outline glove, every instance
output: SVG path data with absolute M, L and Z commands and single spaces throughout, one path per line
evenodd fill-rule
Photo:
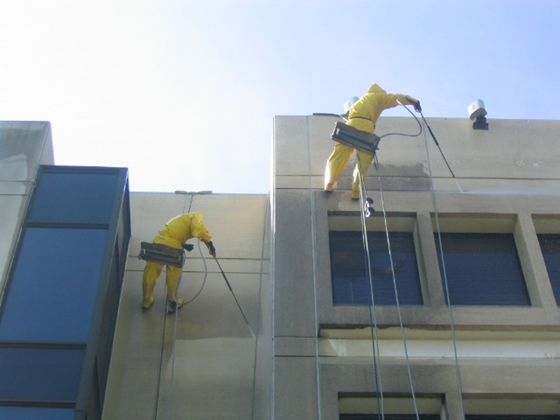
M 192 251 L 194 248 L 195 247 L 191 244 L 185 244 L 181 247 L 188 252 Z
M 206 245 L 211 256 L 212 255 L 215 259 L 216 255 L 216 250 L 212 242 L 213 241 L 210 241 L 206 243 Z
M 422 112 L 422 107 L 421 109 L 420 101 L 417 101 L 414 105 L 415 112 L 416 111 L 420 113 Z

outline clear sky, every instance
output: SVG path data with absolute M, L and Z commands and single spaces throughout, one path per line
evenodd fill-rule
M 0 4 L 0 120 L 51 121 L 56 164 L 129 167 L 131 191 L 212 190 L 217 193 L 269 193 L 270 187 L 271 147 L 274 115 L 308 115 L 319 112 L 342 113 L 342 104 L 352 96 L 361 96 L 375 82 L 391 93 L 405 93 L 420 99 L 426 117 L 468 118 L 467 105 L 480 98 L 485 102 L 489 119 L 560 119 L 560 0 L 341 0 L 3 0 Z M 409 116 L 403 108 L 388 111 L 384 115 Z

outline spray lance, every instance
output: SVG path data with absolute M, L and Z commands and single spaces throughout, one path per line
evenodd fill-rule
M 442 157 L 443 157 L 444 161 L 448 168 L 453 178 L 456 178 L 454 173 L 449 164 L 437 140 L 431 128 L 424 117 L 422 112 L 420 112 L 420 114 L 424 123 L 428 129 L 429 132 L 440 152 Z
M 227 286 L 231 293 L 244 320 L 252 336 L 256 339 L 256 336 L 252 329 L 244 312 L 241 307 L 240 303 L 236 297 L 234 292 L 228 279 L 217 258 L 216 253 L 215 247 L 211 241 L 206 243 L 210 253 L 216 262 L 221 273 L 225 281 Z

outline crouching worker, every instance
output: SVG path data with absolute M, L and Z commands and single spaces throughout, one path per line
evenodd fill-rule
M 193 247 L 185 242 L 194 237 L 198 238 L 205 243 L 211 256 L 216 257 L 216 251 L 211 240 L 211 236 L 204 224 L 202 213 L 192 212 L 194 213 L 184 213 L 170 220 L 154 239 L 152 244 L 161 244 L 179 250 L 185 249 L 189 250 Z M 153 292 L 157 280 L 165 264 L 166 268 L 167 304 L 167 312 L 172 313 L 179 309 L 183 304 L 183 300 L 177 297 L 178 289 L 178 282 L 182 270 L 182 266 L 175 266 L 161 262 L 147 261 L 143 274 L 143 298 L 142 307 L 145 311 L 150 308 L 154 301 Z
M 347 120 L 346 124 L 357 129 L 373 134 L 376 122 L 384 110 L 398 106 L 400 101 L 404 104 L 412 105 L 417 112 L 421 112 L 420 101 L 407 95 L 397 94 L 389 94 L 376 84 L 373 84 L 362 98 L 358 99 L 354 104 L 350 104 L 350 108 L 347 112 Z M 324 190 L 327 192 L 332 192 L 334 188 L 334 184 L 345 168 L 354 150 L 355 149 L 343 143 L 337 143 L 332 153 L 328 159 L 325 171 L 325 185 Z M 351 198 L 355 200 L 359 200 L 360 177 L 365 178 L 369 166 L 375 156 L 357 150 L 357 162 L 353 176 L 352 193 Z

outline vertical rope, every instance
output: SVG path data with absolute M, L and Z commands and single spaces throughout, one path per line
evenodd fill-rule
M 263 226 L 260 270 L 258 294 L 257 295 L 259 300 L 258 305 L 256 327 L 255 339 L 254 356 L 253 373 L 252 404 L 251 415 L 251 419 L 254 420 L 255 412 L 256 388 L 256 377 L 258 354 L 258 341 L 259 331 L 261 312 L 261 300 L 262 286 L 264 266 L 264 254 L 265 248 L 266 228 L 268 219 L 269 201 L 269 197 L 267 200 L 267 204 L 265 207 L 265 214 Z
M 456 341 L 456 334 L 454 324 L 454 319 L 452 306 L 450 300 L 447 276 L 442 242 L 441 238 L 441 234 L 435 190 L 433 180 L 433 175 L 427 140 L 426 134 L 424 129 L 424 138 L 430 179 L 431 181 L 431 192 L 434 210 L 434 215 L 439 245 L 440 256 L 447 303 L 450 321 L 450 327 L 452 336 L 452 340 L 454 352 L 456 374 L 461 412 L 463 420 L 465 418 L 465 414 L 463 402 L 463 396 L 462 383 L 460 371 Z
M 396 277 L 393 260 L 390 238 L 386 212 L 384 196 L 384 192 L 382 187 L 381 176 L 379 168 L 379 163 L 377 159 L 377 155 L 375 155 L 376 165 L 377 169 L 382 208 L 384 221 L 386 238 L 388 250 L 394 290 L 398 317 L 404 349 L 408 376 L 416 418 L 419 420 L 419 414 L 415 392 L 411 369 L 407 343 L 405 330 L 400 307 Z
M 317 277 L 316 244 L 316 233 L 315 216 L 316 212 L 315 199 L 311 179 L 312 176 L 311 171 L 311 153 L 309 127 L 309 117 L 306 117 L 308 158 L 308 186 L 310 198 L 311 212 L 310 216 L 311 236 L 311 247 L 312 263 L 313 283 L 314 305 L 314 324 L 317 329 L 314 335 L 315 343 L 315 362 L 316 376 L 317 398 L 317 418 L 322 420 L 321 393 L 321 388 L 319 368 L 319 338 L 318 334 L 319 328 L 319 321 L 317 303 Z
M 379 342 L 377 331 L 377 322 L 375 312 L 375 300 L 370 257 L 369 250 L 369 241 L 367 235 L 367 230 L 364 211 L 365 206 L 366 192 L 365 183 L 362 174 L 358 171 L 360 190 L 360 211 L 361 219 L 362 239 L 366 272 L 367 279 L 370 287 L 370 293 L 371 305 L 368 305 L 368 310 L 370 325 L 374 369 L 375 391 L 378 407 L 378 418 L 384 419 L 384 399 L 382 381 Z M 356 155 L 359 163 L 360 156 Z
M 175 351 L 177 335 L 178 317 L 179 310 L 178 305 L 175 309 L 174 316 L 173 334 L 171 354 L 171 375 L 170 379 L 169 400 L 168 418 L 171 419 L 172 417 L 174 389 L 175 364 L 176 358 L 176 353 Z M 181 267 L 176 289 L 174 292 L 174 301 L 178 303 L 178 292 L 180 285 L 182 277 L 183 271 L 183 267 Z M 188 211 L 186 212 L 190 212 L 194 199 L 194 193 L 192 193 Z M 185 213 L 185 209 L 187 204 L 187 200 L 186 200 L 181 213 Z M 164 335 L 165 333 L 166 321 L 167 317 L 164 317 Z M 166 302 L 167 300 L 167 294 L 166 296 Z M 166 308 L 167 310 L 167 303 Z

